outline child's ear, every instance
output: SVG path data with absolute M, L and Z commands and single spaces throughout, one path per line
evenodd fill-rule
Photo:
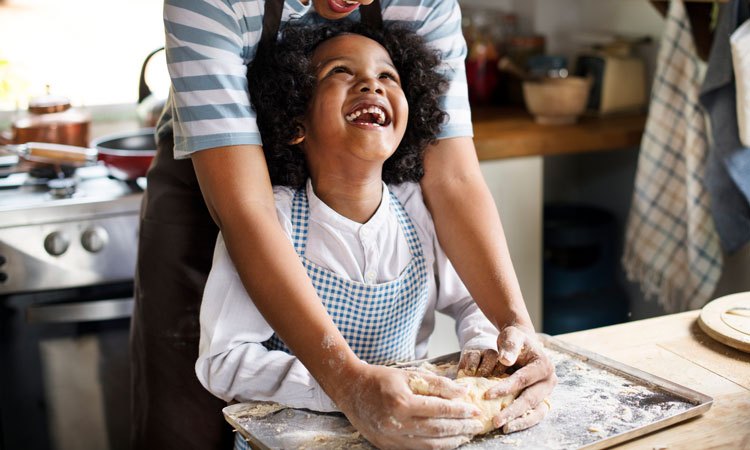
M 298 122 L 297 123 L 295 127 L 295 137 L 287 143 L 290 145 L 296 145 L 301 143 L 305 138 L 305 129 L 303 125 Z

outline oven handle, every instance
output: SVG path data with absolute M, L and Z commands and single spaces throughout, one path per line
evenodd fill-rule
M 30 306 L 26 308 L 26 319 L 27 323 L 70 323 L 108 320 L 126 318 L 131 317 L 134 303 L 133 298 L 126 298 L 48 305 L 43 305 Z

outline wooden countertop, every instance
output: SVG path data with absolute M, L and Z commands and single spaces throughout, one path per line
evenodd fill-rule
M 578 123 L 570 125 L 540 125 L 534 122 L 533 118 L 521 108 L 480 107 L 472 109 L 474 132 L 474 141 L 479 160 L 489 160 L 513 157 L 538 156 L 630 148 L 638 146 L 643 133 L 646 116 L 644 113 L 604 117 L 586 116 L 580 118 Z
M 699 311 L 691 311 L 683 313 L 556 336 L 561 340 L 579 346 L 713 397 L 714 403 L 710 410 L 701 416 L 614 447 L 624 449 L 750 449 L 750 355 L 721 344 L 702 332 L 697 322 Z

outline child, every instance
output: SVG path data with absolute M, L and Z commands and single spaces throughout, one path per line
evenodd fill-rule
M 434 71 L 440 60 L 416 34 L 398 27 L 376 32 L 360 24 L 343 22 L 319 27 L 287 27 L 272 53 L 258 54 L 248 74 L 251 94 L 274 190 L 278 219 L 292 242 L 328 312 L 356 354 L 371 365 L 425 358 L 436 309 L 454 317 L 461 348 L 495 348 L 498 332 L 477 307 L 439 245 L 432 220 L 421 196 L 422 156 L 426 145 L 434 140 L 446 115 L 437 104 L 445 81 Z M 322 411 L 338 410 L 310 374 L 288 349 L 249 300 L 220 234 L 202 303 L 200 352 L 196 367 L 197 376 L 206 389 L 226 401 L 269 400 L 296 407 Z

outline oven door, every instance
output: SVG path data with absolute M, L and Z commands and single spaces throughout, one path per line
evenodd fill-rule
M 128 348 L 129 325 L 133 304 L 133 285 L 130 281 L 89 287 L 41 292 L 0 297 L 0 353 L 3 362 L 0 376 L 0 449 L 129 449 L 130 419 L 130 382 Z

